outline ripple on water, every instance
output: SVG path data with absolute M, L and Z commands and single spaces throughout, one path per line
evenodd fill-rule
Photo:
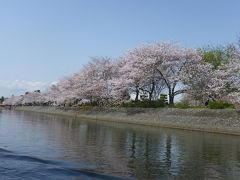
M 14 152 L 1 148 L 0 149 L 0 161 L 1 159 L 0 169 L 1 179 L 26 179 L 30 177 L 33 179 L 64 179 L 68 178 L 75 179 L 82 179 L 86 180 L 90 179 L 103 180 L 120 180 L 131 179 L 129 178 L 125 178 L 114 176 L 98 173 L 94 172 L 94 167 L 90 167 L 76 163 L 62 161 L 50 160 L 41 159 L 41 158 L 18 154 Z

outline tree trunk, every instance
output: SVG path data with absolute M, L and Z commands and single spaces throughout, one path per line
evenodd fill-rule
M 138 102 L 139 98 L 139 90 L 140 89 L 136 88 L 136 93 L 135 102 Z
M 149 93 L 149 101 L 152 101 L 153 94 L 155 89 L 155 84 L 153 80 L 151 90 Z
M 169 105 L 172 106 L 174 105 L 174 95 L 170 94 L 169 95 Z
M 174 105 L 174 101 L 175 93 L 174 95 L 175 85 L 171 88 L 172 87 L 167 88 L 169 89 L 169 105 L 172 106 Z
M 173 91 L 171 87 L 169 87 L 169 105 L 172 106 L 174 105 L 174 95 Z

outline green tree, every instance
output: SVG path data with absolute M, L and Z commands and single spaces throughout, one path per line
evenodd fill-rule
M 207 46 L 209 47 L 200 49 L 200 51 L 202 54 L 203 59 L 204 61 L 209 63 L 213 65 L 214 69 L 218 69 L 219 66 L 228 62 L 229 62 L 230 56 L 231 45 L 229 45 L 225 47 L 213 47 Z
M 4 101 L 6 99 L 2 96 L 0 99 L 0 100 L 1 105 Z

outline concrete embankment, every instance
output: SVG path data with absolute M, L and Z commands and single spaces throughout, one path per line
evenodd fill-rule
M 125 123 L 141 125 L 159 127 L 175 128 L 189 130 L 193 130 L 210 132 L 219 133 L 229 134 L 240 135 L 240 114 L 235 110 L 228 109 L 222 110 L 198 109 L 185 109 L 167 108 L 153 109 L 131 108 L 93 108 L 86 110 L 82 110 L 75 108 L 71 108 L 45 107 L 41 107 L 35 106 L 33 107 L 27 106 L 23 107 L 15 107 L 14 109 L 18 111 L 22 111 L 43 113 L 47 114 L 68 116 L 77 118 L 82 119 L 80 118 L 102 121 L 106 121 L 120 123 Z

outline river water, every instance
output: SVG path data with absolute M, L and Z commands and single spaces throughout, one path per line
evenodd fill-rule
M 141 179 L 145 180 L 152 179 L 229 179 L 240 179 L 240 137 L 200 132 L 145 127 L 93 121 L 79 120 L 73 118 L 33 113 L 6 111 L 0 111 L 0 179 L 87 179 Z

